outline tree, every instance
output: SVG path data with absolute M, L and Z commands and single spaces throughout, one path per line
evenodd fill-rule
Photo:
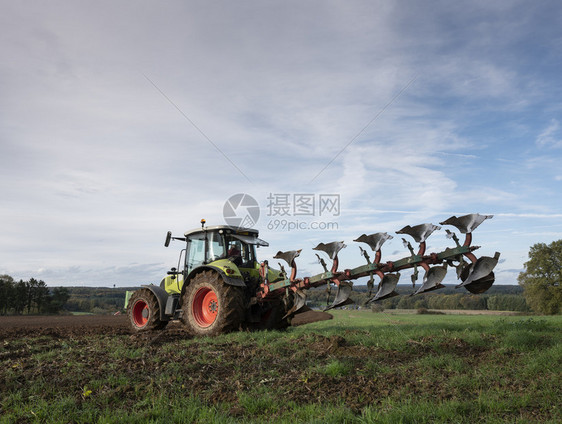
M 11 307 L 12 300 L 14 287 L 14 280 L 11 276 L 7 275 L 0 275 L 0 315 L 7 315 L 8 311 Z
M 48 303 L 50 299 L 49 290 L 45 282 L 41 280 L 38 280 L 36 286 L 34 294 L 34 303 L 36 304 L 37 312 L 41 314 L 44 310 L 44 305 Z
M 562 240 L 558 240 L 548 245 L 541 243 L 537 243 L 530 248 L 529 255 L 529 261 L 524 264 L 525 268 L 524 272 L 520 273 L 518 277 L 518 282 L 524 289 L 524 295 L 528 304 L 534 312 L 546 314 L 555 314 L 562 313 Z
M 19 282 L 15 283 L 14 287 L 13 296 L 13 302 L 12 306 L 16 315 L 20 315 L 24 313 L 24 311 L 27 301 L 27 295 L 28 291 L 27 287 L 28 283 L 21 280 Z
M 64 306 L 70 297 L 69 290 L 63 287 L 58 287 L 54 289 L 50 298 L 50 312 L 58 312 L 63 309 Z

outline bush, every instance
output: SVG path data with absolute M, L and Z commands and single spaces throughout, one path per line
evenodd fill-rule
M 417 314 L 427 314 L 440 315 L 444 315 L 445 313 L 440 311 L 430 310 L 426 308 L 418 308 L 417 310 Z
M 384 312 L 385 309 L 383 305 L 379 303 L 373 303 L 371 307 L 371 311 L 375 313 L 380 313 Z

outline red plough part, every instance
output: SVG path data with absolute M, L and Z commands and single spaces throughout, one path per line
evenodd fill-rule
M 450 266 L 456 268 L 458 278 L 462 281 L 457 287 L 463 287 L 472 293 L 482 293 L 489 289 L 495 280 L 493 270 L 499 261 L 500 253 L 496 252 L 494 256 L 477 258 L 473 253 L 480 246 L 472 246 L 472 232 L 484 221 L 493 215 L 471 214 L 459 217 L 453 216 L 439 225 L 452 225 L 465 235 L 464 243 L 460 245 L 457 235 L 446 229 L 448 239 L 453 239 L 456 246 L 437 253 L 426 254 L 426 240 L 430 235 L 441 227 L 430 223 L 405 227 L 395 233 L 411 236 L 419 244 L 417 253 L 406 239 L 402 239 L 411 255 L 396 261 L 381 262 L 382 255 L 381 250 L 383 244 L 393 237 L 386 233 L 364 234 L 353 241 L 368 245 L 375 254 L 372 263 L 367 251 L 360 246 L 360 252 L 368 263 L 352 269 L 338 270 L 339 264 L 338 253 L 347 246 L 342 242 L 321 243 L 313 249 L 325 253 L 333 262 L 329 271 L 324 259 L 318 254 L 319 263 L 324 267 L 324 272 L 310 277 L 296 278 L 297 268 L 295 260 L 302 250 L 278 252 L 275 258 L 284 260 L 291 268 L 291 275 L 279 281 L 270 282 L 263 278 L 260 290 L 256 295 L 260 301 L 285 295 L 285 299 L 292 305 L 286 315 L 292 315 L 306 304 L 306 295 L 304 290 L 325 285 L 328 293 L 327 310 L 353 303 L 350 297 L 354 279 L 369 277 L 367 284 L 369 291 L 368 303 L 382 300 L 398 295 L 395 289 L 399 281 L 401 270 L 413 268 L 412 282 L 414 287 L 418 277 L 418 266 L 425 270 L 421 286 L 411 294 L 420 294 L 445 287 L 442 283 Z M 333 285 L 337 288 L 333 303 L 328 302 Z M 381 280 L 373 297 L 375 274 Z

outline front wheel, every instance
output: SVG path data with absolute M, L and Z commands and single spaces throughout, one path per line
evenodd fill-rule
M 131 329 L 136 332 L 155 330 L 159 330 L 163 328 L 167 325 L 168 321 L 162 321 L 160 318 L 160 309 L 158 301 L 153 293 L 147 289 L 139 289 L 133 293 L 129 301 L 127 312 Z
M 246 312 L 245 308 L 244 295 L 242 288 L 225 284 L 222 278 L 216 271 L 204 271 L 195 276 L 189 283 L 182 297 L 182 320 L 188 332 L 196 336 L 209 335 L 211 336 L 238 330 L 244 319 Z

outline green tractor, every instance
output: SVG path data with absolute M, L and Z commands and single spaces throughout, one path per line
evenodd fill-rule
M 165 243 L 166 248 L 173 239 L 185 242 L 187 246 L 181 251 L 177 268 L 172 268 L 159 286 L 147 285 L 134 292 L 127 301 L 127 311 L 131 327 L 135 332 L 162 329 L 172 320 L 181 319 L 189 333 L 196 336 L 220 334 L 241 329 L 283 329 L 291 324 L 312 322 L 331 318 L 330 314 L 310 310 L 306 305 L 306 290 L 324 285 L 328 294 L 325 311 L 353 303 L 350 297 L 354 280 L 368 277 L 366 284 L 368 292 L 366 305 L 398 295 L 396 288 L 403 270 L 414 269 L 410 279 L 415 288 L 420 269 L 424 272 L 421 286 L 411 294 L 417 295 L 441 289 L 449 268 L 455 268 L 457 278 L 462 282 L 456 286 L 474 294 L 484 293 L 495 281 L 494 269 L 498 263 L 500 255 L 476 257 L 474 252 L 481 247 L 472 245 L 473 231 L 493 215 L 468 214 L 460 217 L 453 216 L 439 224 L 455 227 L 465 238 L 462 244 L 455 233 L 446 228 L 447 237 L 455 243 L 441 252 L 426 253 L 426 241 L 440 226 L 427 223 L 404 227 L 395 233 L 411 237 L 418 245 L 417 252 L 406 238 L 401 239 L 409 252 L 406 257 L 392 261 L 382 261 L 382 245 L 394 236 L 382 232 L 361 235 L 354 241 L 370 248 L 374 255 L 373 260 L 366 249 L 359 246 L 360 256 L 367 262 L 356 267 L 339 270 L 338 253 L 347 245 L 342 241 L 319 243 L 313 250 L 321 252 L 323 256 L 316 254 L 324 272 L 297 279 L 296 259 L 302 250 L 279 252 L 273 257 L 285 261 L 291 268 L 290 276 L 281 265 L 281 271 L 270 269 L 266 260 L 260 264 L 256 258 L 256 247 L 269 245 L 260 239 L 256 229 L 223 226 L 206 227 L 203 219 L 201 228 L 186 232 L 183 237 L 174 237 L 168 231 Z M 332 304 L 329 297 L 333 287 L 337 289 Z M 380 280 L 375 290 L 375 276 Z M 326 263 L 326 257 L 332 261 L 331 266 Z
M 258 238 L 258 231 L 254 229 L 219 226 L 206 227 L 203 219 L 201 228 L 186 232 L 183 237 L 172 237 L 171 231 L 167 233 L 165 247 L 169 246 L 171 239 L 186 242 L 186 247 L 181 251 L 177 268 L 172 268 L 158 286 L 154 285 L 146 285 L 132 294 L 127 303 L 127 312 L 131 328 L 135 331 L 156 330 L 164 328 L 171 320 L 181 319 L 189 333 L 193 335 L 214 335 L 244 328 L 253 329 L 281 329 L 290 325 L 290 318 L 287 313 L 291 306 L 285 298 L 274 297 L 263 302 L 257 302 L 256 294 L 262 281 L 275 281 L 284 279 L 282 272 L 267 268 L 267 262 L 260 264 L 256 258 L 256 247 L 268 246 L 268 243 Z

